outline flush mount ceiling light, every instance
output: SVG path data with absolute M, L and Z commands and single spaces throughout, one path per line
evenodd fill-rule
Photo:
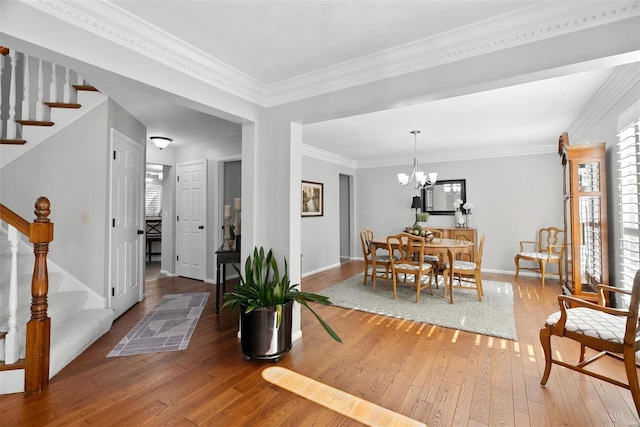
M 172 141 L 172 139 L 170 138 L 158 136 L 154 136 L 150 137 L 151 141 L 155 144 L 158 149 L 162 150 L 162 149 L 167 147 Z
M 403 173 L 397 173 L 399 184 L 408 189 L 417 190 L 426 188 L 435 185 L 437 177 L 437 173 L 429 173 L 427 174 L 419 169 L 417 150 L 417 135 L 422 131 L 418 130 L 410 131 L 414 136 L 415 155 L 413 161 L 413 168 L 410 175 Z M 428 180 L 426 179 L 428 174 Z

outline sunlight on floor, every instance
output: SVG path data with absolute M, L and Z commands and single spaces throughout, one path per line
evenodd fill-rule
M 262 371 L 263 378 L 271 383 L 343 415 L 370 426 L 425 426 L 427 425 L 357 397 L 284 368 L 278 367 L 268 367 Z

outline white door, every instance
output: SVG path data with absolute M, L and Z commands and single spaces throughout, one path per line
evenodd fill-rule
M 112 129 L 111 143 L 110 192 L 110 247 L 109 268 L 110 274 L 109 281 L 111 288 L 109 294 L 109 306 L 115 311 L 114 316 L 118 317 L 136 303 L 142 300 L 143 290 L 143 240 L 144 236 L 141 232 L 143 219 L 143 189 L 144 163 L 142 155 L 142 146 L 116 130 Z
M 206 240 L 205 235 L 206 212 L 206 160 L 190 162 L 177 164 L 176 203 L 177 226 L 176 235 L 176 275 L 201 280 L 205 280 Z

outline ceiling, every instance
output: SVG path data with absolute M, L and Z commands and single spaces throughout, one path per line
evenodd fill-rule
M 336 74 L 351 67 L 394 60 L 398 49 L 410 50 L 416 46 L 437 50 L 444 39 L 461 45 L 473 38 L 532 23 L 534 19 L 547 20 L 555 14 L 569 15 L 585 8 L 595 8 L 612 2 L 584 1 L 325 1 L 127 1 L 111 2 L 135 20 L 138 25 L 152 28 L 171 40 L 177 40 L 191 47 L 198 54 L 216 60 L 245 80 L 270 90 L 319 80 L 322 75 Z M 555 143 L 560 132 L 567 129 L 611 75 L 614 68 L 605 68 L 562 77 L 388 110 L 305 125 L 303 129 L 303 143 L 362 164 L 372 164 L 381 159 L 413 156 L 414 141 L 410 131 L 416 129 L 423 131 L 418 138 L 419 158 L 446 159 L 456 154 L 495 150 L 516 145 L 528 146 Z M 173 138 L 175 147 L 238 136 L 241 131 L 240 126 L 147 94 L 101 81 L 100 88 L 147 126 L 149 135 L 161 135 Z

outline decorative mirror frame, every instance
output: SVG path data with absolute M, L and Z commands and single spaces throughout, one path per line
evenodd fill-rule
M 427 212 L 431 215 L 455 215 L 455 211 L 453 208 L 453 201 L 449 204 L 451 209 L 439 210 L 427 210 L 427 196 L 429 191 L 435 191 L 439 188 L 443 188 L 445 184 L 461 184 L 460 199 L 462 199 L 463 203 L 466 202 L 466 179 L 456 179 L 454 180 L 441 180 L 437 181 L 435 185 L 421 190 L 422 206 L 422 212 Z

